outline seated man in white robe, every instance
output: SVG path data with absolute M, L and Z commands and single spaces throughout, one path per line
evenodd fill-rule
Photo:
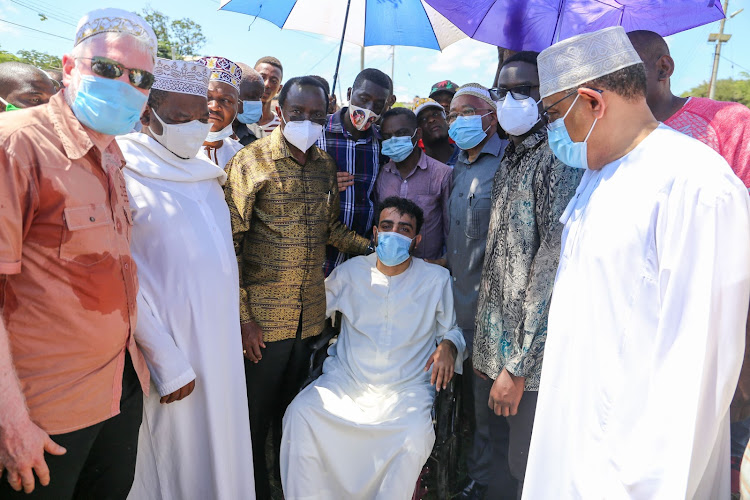
M 410 256 L 420 241 L 419 233 L 423 220 L 423 210 L 407 199 L 392 197 L 384 200 L 379 209 L 379 221 L 372 231 L 378 243 L 375 254 L 353 258 L 336 268 L 326 280 L 327 316 L 342 312 L 341 331 L 337 343 L 331 346 L 320 377 L 296 396 L 284 415 L 281 457 L 282 483 L 286 499 L 411 499 L 421 469 L 431 452 L 435 439 L 431 417 L 431 409 L 436 390 L 445 388 L 455 372 L 460 374 L 466 346 L 461 330 L 457 327 L 449 271 Z
M 199 153 L 210 127 L 207 98 L 210 70 L 202 65 L 181 61 L 158 60 L 154 69 L 155 81 L 141 119 L 143 133 L 133 133 L 116 139 L 127 163 L 124 169 L 133 222 L 132 249 L 140 283 L 135 339 L 145 356 L 153 383 L 149 396 L 144 399 L 144 412 L 139 438 L 135 478 L 129 498 L 138 500 L 159 499 L 255 499 L 251 443 L 239 319 L 238 270 L 231 235 L 230 219 L 221 184 L 227 179 L 224 170 Z

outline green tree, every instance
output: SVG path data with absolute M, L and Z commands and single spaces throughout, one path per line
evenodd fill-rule
M 181 59 L 187 56 L 194 56 L 207 42 L 200 25 L 188 18 L 172 20 L 167 16 L 149 6 L 144 9 L 140 14 L 153 28 L 158 40 L 158 48 L 157 55 L 162 58 L 175 59 Z
M 35 50 L 19 50 L 17 53 L 18 59 L 21 62 L 33 65 L 41 69 L 58 69 L 62 68 L 62 63 L 61 58 L 42 52 Z
M 716 85 L 715 100 L 724 101 L 738 102 L 750 107 L 750 76 L 746 73 L 741 73 L 742 79 L 722 79 L 718 80 Z M 683 93 L 682 97 L 694 96 L 699 97 L 708 97 L 708 81 L 703 83 Z

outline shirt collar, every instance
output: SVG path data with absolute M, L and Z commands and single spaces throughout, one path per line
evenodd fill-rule
M 420 156 L 416 167 L 422 170 L 426 170 L 428 167 L 428 156 L 423 152 L 425 151 L 420 151 Z M 392 158 L 383 168 L 387 171 L 393 173 L 400 174 L 396 165 Z
M 474 163 L 485 154 L 490 154 L 496 157 L 500 157 L 502 151 L 504 150 L 503 145 L 503 141 L 495 132 L 485 144 L 480 153 L 474 161 Z M 462 150 L 459 154 L 459 160 L 465 164 L 469 164 L 467 151 Z
M 545 140 L 547 136 L 546 127 L 542 126 L 536 131 L 531 134 L 527 137 L 516 147 L 512 141 L 509 142 L 506 151 L 506 155 L 522 155 L 527 151 L 536 147 L 541 142 Z
M 50 119 L 57 134 L 61 141 L 67 157 L 74 161 L 84 157 L 95 145 L 91 137 L 86 129 L 78 120 L 70 107 L 64 98 L 64 94 L 67 90 L 63 89 L 51 98 L 47 107 L 47 112 Z
M 270 135 L 271 151 L 271 156 L 274 161 L 277 161 L 286 158 L 290 158 L 294 159 L 291 153 L 286 140 L 284 137 L 280 126 L 276 127 Z M 307 151 L 309 152 L 307 160 L 310 161 L 316 161 L 322 157 L 322 152 L 315 144 Z

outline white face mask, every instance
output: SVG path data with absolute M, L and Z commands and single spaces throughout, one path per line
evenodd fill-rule
M 151 131 L 154 139 L 171 152 L 182 159 L 188 159 L 193 158 L 197 155 L 207 136 L 212 125 L 211 123 L 205 123 L 195 120 L 186 123 L 174 124 L 166 124 L 157 114 L 153 108 L 151 108 L 151 114 L 158 120 L 161 125 L 163 130 L 161 134 L 156 134 L 152 128 Z
M 522 136 L 532 129 L 536 123 L 540 121 L 538 106 L 534 99 L 530 97 L 520 100 L 516 100 L 509 91 L 502 103 L 502 107 L 498 109 L 499 123 L 502 129 L 512 136 Z
M 230 136 L 234 133 L 231 121 L 230 124 L 226 127 L 220 131 L 214 132 L 209 131 L 209 132 L 204 142 L 216 142 L 221 141 Z
M 312 122 L 308 120 L 300 121 L 286 121 L 282 113 L 281 117 L 285 124 L 284 128 L 282 132 L 287 141 L 304 153 L 319 139 L 323 132 L 323 125 Z

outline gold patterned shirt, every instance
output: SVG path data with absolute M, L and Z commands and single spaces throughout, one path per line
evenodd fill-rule
M 256 321 L 262 329 L 264 342 L 294 338 L 301 318 L 302 339 L 322 332 L 325 318 L 325 295 L 323 267 L 326 244 L 330 244 L 347 253 L 363 254 L 370 242 L 353 232 L 339 221 L 339 196 L 336 178 L 337 167 L 333 159 L 316 146 L 311 147 L 305 164 L 301 165 L 291 155 L 280 128 L 276 128 L 269 136 L 254 142 L 237 153 L 227 165 L 228 180 L 225 185 L 225 193 L 231 216 L 233 238 L 239 266 L 240 280 L 240 306 L 241 322 Z

